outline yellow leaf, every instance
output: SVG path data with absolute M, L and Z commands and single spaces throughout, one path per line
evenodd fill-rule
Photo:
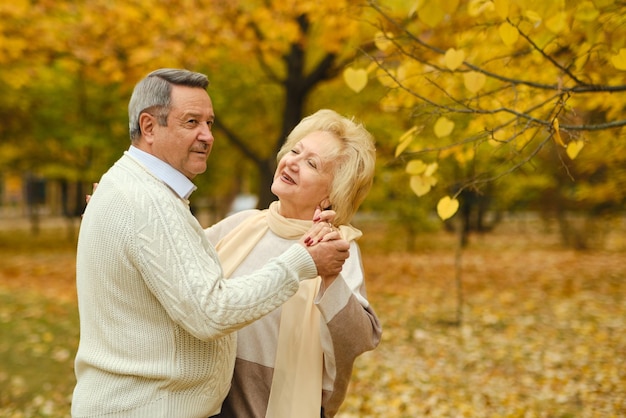
M 510 46 L 514 45 L 517 41 L 519 37 L 519 33 L 516 27 L 512 26 L 509 22 L 503 22 L 499 28 L 499 35 L 503 42 L 506 46 Z
M 497 14 L 501 19 L 505 19 L 508 17 L 509 13 L 509 0 L 494 0 L 494 2 L 495 10 Z
M 575 60 L 575 64 L 576 69 L 581 69 L 584 67 L 588 60 L 591 47 L 589 43 L 587 42 L 583 42 L 579 49 L 578 57 Z
M 581 21 L 588 22 L 592 22 L 596 20 L 599 15 L 599 11 L 595 7 L 592 1 L 584 1 L 578 5 L 574 14 L 575 19 Z
M 465 58 L 465 52 L 462 50 L 458 50 L 451 48 L 446 51 L 444 58 L 445 63 L 447 68 L 453 71 L 457 69 L 463 62 Z
M 418 11 L 418 16 L 420 21 L 429 26 L 434 27 L 441 22 L 445 14 L 445 13 L 439 2 L 435 1 L 424 1 Z
M 420 132 L 424 128 L 421 126 L 414 126 L 408 130 L 401 136 L 399 140 L 399 144 L 395 152 L 395 157 L 398 157 L 410 144 L 413 140 L 415 135 Z
M 553 138 L 556 143 L 561 146 L 566 147 L 566 146 L 560 135 L 559 122 L 557 118 L 556 117 L 553 121 L 553 127 L 554 131 Z
M 415 194 L 420 197 L 428 193 L 431 189 L 434 184 L 436 184 L 436 180 L 432 177 L 418 176 L 411 176 L 410 181 L 410 187 Z
M 459 201 L 456 199 L 448 197 L 450 196 L 446 196 L 439 200 L 437 207 L 437 212 L 440 218 L 443 220 L 449 219 L 451 217 L 456 213 L 459 207 Z
M 476 17 L 484 13 L 491 12 L 494 8 L 493 2 L 490 0 L 470 0 L 467 7 L 468 14 L 472 17 Z
M 405 169 L 408 174 L 416 176 L 421 174 L 425 172 L 427 165 L 421 160 L 411 160 L 407 165 Z
M 367 71 L 364 69 L 354 69 L 350 67 L 344 70 L 343 74 L 344 80 L 350 89 L 351 89 L 357 93 L 359 92 L 367 85 L 368 79 Z
M 393 34 L 389 32 L 385 33 L 384 33 L 380 31 L 375 34 L 374 39 L 375 46 L 381 51 L 385 51 L 386 50 L 392 45 L 392 41 L 391 40 L 393 36 Z
M 439 138 L 447 136 L 453 131 L 455 125 L 453 121 L 444 116 L 439 118 L 436 122 L 434 128 L 435 135 Z
M 619 53 L 611 57 L 611 61 L 615 68 L 619 70 L 626 71 L 626 48 L 620 48 Z
M 482 73 L 472 71 L 464 74 L 464 84 L 467 89 L 473 93 L 480 91 L 484 87 L 486 80 L 486 76 Z
M 432 162 L 434 163 L 429 164 L 426 169 L 424 173 L 424 176 L 432 176 L 434 173 L 438 168 L 438 163 L 436 162 Z
M 584 141 L 580 140 L 575 140 L 577 141 L 572 141 L 567 144 L 567 147 L 566 152 L 570 159 L 574 160 L 584 146 Z
M 545 23 L 547 29 L 556 34 L 563 32 L 566 28 L 567 20 L 567 15 L 563 12 L 558 12 L 546 20 Z
M 525 17 L 531 21 L 534 24 L 541 22 L 542 18 L 540 14 L 533 10 L 526 10 L 524 13 Z
M 378 80 L 383 86 L 393 88 L 397 87 L 397 83 L 395 79 L 394 79 L 396 75 L 393 69 L 386 69 L 388 70 L 379 69 L 376 74 Z
M 457 9 L 459 4 L 459 0 L 440 0 L 437 2 L 441 4 L 442 9 L 446 14 L 450 14 L 454 13 Z

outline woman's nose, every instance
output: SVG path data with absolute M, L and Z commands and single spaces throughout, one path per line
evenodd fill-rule
M 286 163 L 287 167 L 288 166 L 293 170 L 295 170 L 299 169 L 299 160 L 296 155 L 292 157 L 288 157 Z

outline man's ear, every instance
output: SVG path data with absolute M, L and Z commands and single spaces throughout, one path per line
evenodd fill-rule
M 156 118 L 148 113 L 142 113 L 139 117 L 139 125 L 142 135 L 146 142 L 150 144 L 153 142 L 154 134 L 154 129 L 156 125 Z

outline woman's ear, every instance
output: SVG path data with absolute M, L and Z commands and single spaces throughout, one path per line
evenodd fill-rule
M 320 203 L 320 207 L 325 210 L 332 209 L 332 204 L 331 204 L 329 199 L 327 198 L 326 198 Z
M 153 143 L 154 129 L 156 125 L 156 118 L 148 113 L 142 113 L 139 117 L 139 125 L 142 135 L 147 143 Z

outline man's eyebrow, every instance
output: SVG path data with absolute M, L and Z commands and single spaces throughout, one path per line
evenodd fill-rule
M 201 119 L 204 115 L 200 112 L 192 111 L 187 111 L 183 113 L 181 117 L 184 119 L 186 119 L 190 117 L 197 119 Z M 209 114 L 207 118 L 207 120 L 214 120 L 215 118 L 214 114 Z

